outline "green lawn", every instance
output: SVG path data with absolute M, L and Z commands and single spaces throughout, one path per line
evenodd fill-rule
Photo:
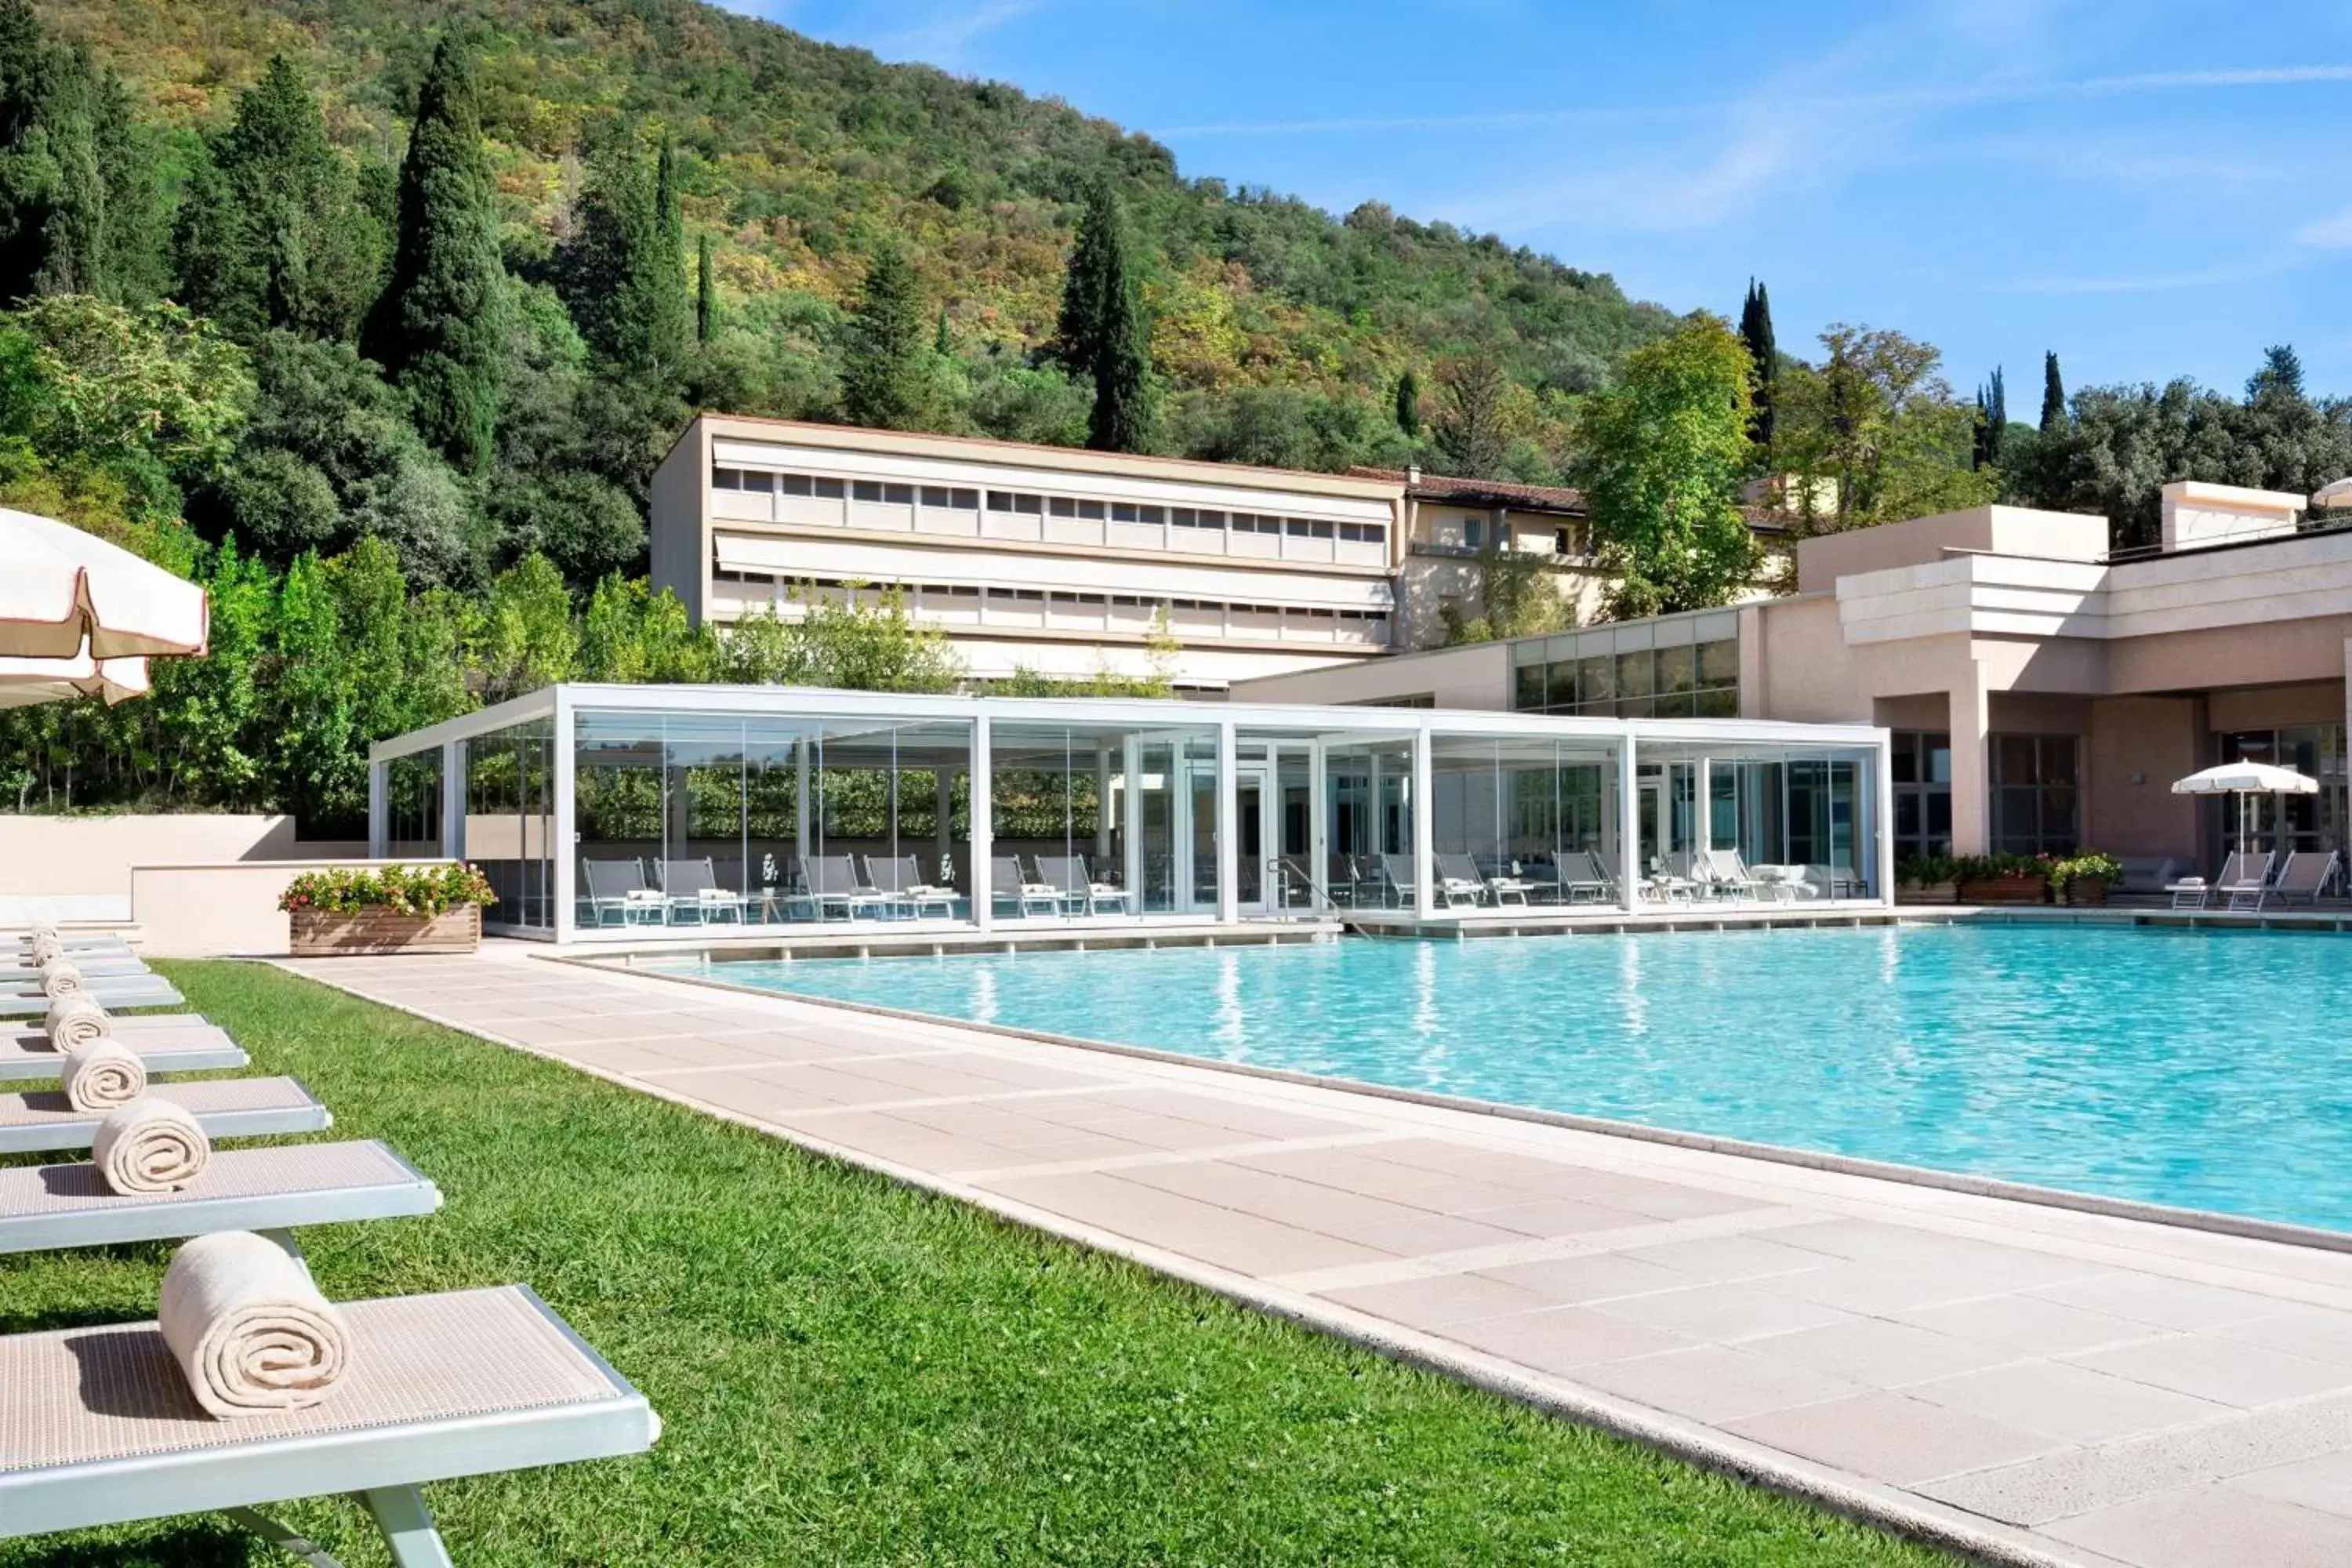
M 465 1568 L 785 1563 L 1201 1563 L 1930 1564 L 1937 1555 L 1234 1307 L 1213 1297 L 743 1131 L 255 965 L 168 964 L 194 1005 L 235 1033 L 262 1071 L 299 1073 L 335 1109 L 338 1135 L 383 1137 L 436 1179 L 447 1200 L 437 1217 L 312 1230 L 303 1237 L 323 1286 L 337 1298 L 529 1281 L 649 1396 L 667 1430 L 650 1457 L 436 1486 L 428 1494 Z M 0 1260 L 0 1331 L 150 1317 L 167 1247 Z M 0 1568 L 196 1568 L 285 1561 L 209 1523 L 184 1521 L 0 1545 Z M 353 1504 L 330 1500 L 289 1507 L 290 1520 L 356 1567 L 385 1561 Z

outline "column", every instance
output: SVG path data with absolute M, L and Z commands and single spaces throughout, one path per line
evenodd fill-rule
M 1126 827 L 1123 842 L 1123 875 L 1134 914 L 1140 917 L 1145 911 L 1144 850 L 1142 829 L 1143 783 L 1141 776 L 1141 739 L 1130 731 L 1122 742 L 1122 814 Z
M 991 719 L 984 713 L 974 718 L 970 763 L 970 817 L 969 847 L 971 872 L 969 893 L 974 923 L 983 931 L 992 929 L 992 763 L 991 755 Z
M 1097 821 L 1094 856 L 1097 862 L 1107 859 L 1110 852 L 1113 818 L 1110 786 L 1113 771 L 1110 747 L 1098 742 L 1097 748 Z
M 796 740 L 794 749 L 795 784 L 795 846 L 796 871 L 805 883 L 808 878 L 807 865 L 810 850 L 810 794 L 811 781 L 810 751 L 814 736 L 804 733 Z
M 935 846 L 939 871 L 935 880 L 942 885 L 952 884 L 952 769 L 942 764 L 935 770 L 935 817 L 936 825 Z
M 559 684 L 551 729 L 550 785 L 553 795 L 549 851 L 553 879 L 552 930 L 559 944 L 572 940 L 576 931 L 576 884 L 579 838 L 576 817 L 574 716 L 569 692 Z M 745 868 L 745 881 L 751 881 L 748 862 Z M 739 811 L 741 806 L 739 783 Z
M 1327 915 L 1336 901 L 1331 895 L 1325 743 L 1319 740 L 1311 742 L 1308 749 L 1309 787 L 1309 832 L 1307 845 L 1307 865 L 1310 882 L 1310 911 Z
M 1414 871 L 1413 907 L 1417 918 L 1426 921 L 1435 916 L 1433 862 L 1433 744 L 1432 731 L 1424 725 L 1414 731 L 1411 784 L 1407 801 L 1412 834 L 1412 863 Z
M 1234 721 L 1221 721 L 1217 733 L 1218 782 L 1215 834 L 1218 887 L 1218 921 L 1229 925 L 1238 921 L 1238 858 L 1237 737 Z
M 443 856 L 452 859 L 463 861 L 467 854 L 465 827 L 467 742 L 454 740 L 442 746 L 442 801 Z
M 1977 666 L 1970 660 L 1965 683 L 1953 686 L 1948 694 L 1948 724 L 1951 741 L 1951 785 L 1953 854 L 1962 857 L 1988 854 L 1992 849 L 1988 752 L 1989 700 Z
M 1872 882 L 1879 901 L 1890 905 L 1894 902 L 1895 848 L 1894 827 L 1891 741 L 1883 731 L 1878 745 L 1864 758 L 1864 768 L 1872 782 L 1869 809 L 1874 841 L 1875 870 Z
M 1640 912 L 1642 878 L 1636 744 L 1631 727 L 1622 730 L 1618 742 L 1616 789 L 1617 870 L 1621 907 L 1628 912 Z
M 388 786 L 389 762 L 372 761 L 369 765 L 368 799 L 368 820 L 369 824 L 368 854 L 370 858 L 380 859 L 388 858 L 390 837 Z

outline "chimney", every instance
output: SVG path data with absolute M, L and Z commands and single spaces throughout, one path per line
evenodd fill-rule
M 2161 490 L 2161 549 L 2168 554 L 2252 540 L 2293 535 L 2306 500 L 2302 495 L 2183 479 L 2165 485 Z
M 1422 479 L 1422 469 L 1417 464 L 1409 464 L 1405 471 L 1406 483 L 1410 486 L 1418 486 Z

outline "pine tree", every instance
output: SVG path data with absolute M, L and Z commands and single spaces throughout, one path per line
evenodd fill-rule
M 1396 384 L 1394 397 L 1394 417 L 1399 428 L 1409 440 L 1418 441 L 1422 432 L 1421 391 L 1416 373 L 1408 366 L 1401 374 Z
M 922 319 L 913 275 L 899 244 L 894 238 L 878 245 L 869 264 L 861 300 L 853 312 L 843 371 L 843 411 L 853 424 L 885 428 L 913 428 L 919 424 L 923 398 Z
M 1766 286 L 1751 279 L 1739 321 L 1739 335 L 1749 354 L 1753 369 L 1754 400 L 1748 439 L 1768 467 L 1771 464 L 1776 426 L 1777 352 Z
M 698 236 L 697 264 L 697 288 L 695 304 L 695 336 L 698 343 L 708 343 L 715 337 L 717 330 L 717 301 L 714 290 L 711 246 L 709 233 L 705 231 Z
M 2039 425 L 2042 435 L 2051 436 L 2063 430 L 2068 424 L 2067 405 L 2057 355 L 2052 351 L 2045 353 L 2044 384 Z
M 1090 188 L 1066 271 L 1058 327 L 1058 351 L 1066 364 L 1092 377 L 1096 394 L 1089 419 L 1087 444 L 1096 449 L 1138 451 L 1150 444 L 1153 417 L 1149 336 L 1131 262 L 1124 216 L 1116 194 L 1107 178 L 1098 178 Z
M 362 346 L 407 392 L 417 428 L 462 471 L 481 472 L 491 458 L 499 393 L 499 374 L 506 313 L 506 281 L 497 239 L 492 187 L 482 146 L 477 89 L 468 51 L 445 36 L 424 80 L 399 184 L 397 232 L 390 280 L 370 318 Z

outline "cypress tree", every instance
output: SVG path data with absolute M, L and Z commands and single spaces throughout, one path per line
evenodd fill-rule
M 1149 337 L 1130 260 L 1125 222 L 1117 196 L 1107 177 L 1091 186 L 1066 273 L 1058 329 L 1060 355 L 1072 368 L 1092 375 L 1096 395 L 1089 419 L 1088 446 L 1097 449 L 1136 451 L 1149 444 L 1152 414 Z
M 129 94 L 113 72 L 100 70 L 83 48 L 59 49 L 47 39 L 28 0 L 0 0 L 0 303 L 38 293 L 89 293 L 115 299 L 150 294 L 158 279 L 152 255 L 156 194 L 145 134 L 134 118 Z
M 698 236 L 697 266 L 697 288 L 695 306 L 695 335 L 697 342 L 707 343 L 715 337 L 717 327 L 717 308 L 712 272 L 712 253 L 709 236 L 706 230 Z
M 2066 400 L 2057 355 L 2053 351 L 2045 353 L 2044 383 L 2039 426 L 2040 430 L 2045 437 L 2064 430 L 2068 420 Z
M 1751 278 L 1739 321 L 1739 335 L 1750 357 L 1753 377 L 1753 407 L 1748 432 L 1749 439 L 1769 466 L 1776 428 L 1777 351 L 1766 287 Z
M 947 302 L 942 301 L 938 311 L 933 345 L 933 353 L 942 359 L 951 358 L 954 352 Z
M 272 58 L 257 85 L 239 95 L 235 122 L 212 142 L 210 162 L 195 171 L 173 235 L 180 300 L 248 342 L 268 328 L 281 328 L 328 339 L 346 339 L 355 329 L 382 267 L 383 228 L 360 201 L 356 172 L 331 143 L 318 103 L 294 68 L 281 56 Z
M 1999 463 L 2006 427 L 2005 395 L 2003 371 L 1997 365 L 1986 384 L 1979 388 L 1976 397 L 1976 425 L 1971 467 L 1979 469 Z
M 0 0 L 0 304 L 28 294 L 46 255 L 46 229 L 57 174 L 37 125 L 50 71 L 50 52 L 30 0 Z
M 424 80 L 399 182 L 397 231 L 390 279 L 368 322 L 362 346 L 407 393 L 418 430 L 463 471 L 481 472 L 490 460 L 498 409 L 499 359 L 506 311 L 505 278 L 496 234 L 493 191 L 481 142 L 478 100 L 469 53 L 445 35 Z
M 889 238 L 877 247 L 869 264 L 861 299 L 853 313 L 843 373 L 843 411 L 854 424 L 886 428 L 911 428 L 918 423 L 923 399 L 922 320 L 913 274 L 897 240 Z
M 682 225 L 672 153 L 665 143 L 650 181 L 635 142 L 625 134 L 608 142 L 592 157 L 588 178 L 575 209 L 575 234 L 558 258 L 559 289 L 583 335 L 604 361 L 634 374 L 660 380 L 681 364 L 694 311 L 685 292 Z
M 1422 433 L 1421 390 L 1416 373 L 1408 366 L 1401 374 L 1395 387 L 1394 417 L 1401 431 L 1411 440 L 1418 441 Z

